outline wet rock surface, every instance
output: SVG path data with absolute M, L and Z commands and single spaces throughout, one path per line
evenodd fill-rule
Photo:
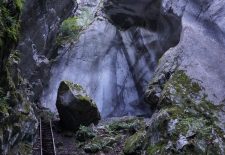
M 19 86 L 23 79 L 20 74 L 20 70 L 18 69 L 19 55 L 15 49 L 18 39 L 20 23 L 20 17 L 23 6 L 23 1 L 17 0 L 19 1 L 0 1 L 0 155 L 17 154 L 31 154 L 32 148 L 33 137 L 35 133 L 36 125 L 36 120 L 33 109 L 33 104 L 27 100 L 25 91 Z
M 27 86 L 31 91 L 28 95 L 32 101 L 37 102 L 42 91 L 45 85 L 47 85 L 46 81 L 49 79 L 49 73 L 52 60 L 58 55 L 56 51 L 58 47 L 56 43 L 56 37 L 59 31 L 59 27 L 63 20 L 67 18 L 72 15 L 75 11 L 77 7 L 76 1 L 72 0 L 61 1 L 59 0 L 53 0 L 41 1 L 37 0 L 31 1 L 26 0 L 24 4 L 22 12 L 21 21 L 21 30 L 20 37 L 17 49 L 20 54 L 20 60 L 19 67 L 21 70 L 22 77 L 28 80 L 29 86 Z
M 60 119 L 60 122 L 63 128 L 72 130 L 73 131 L 77 130 L 80 126 L 81 125 L 89 126 L 92 123 L 97 124 L 100 119 L 101 119 L 100 114 L 95 103 L 92 100 L 86 93 L 80 85 L 71 83 L 72 82 L 66 81 L 62 81 L 59 87 L 58 92 L 57 100 L 56 104 Z
M 44 91 L 42 99 L 43 104 L 47 107 L 55 111 L 54 103 L 56 96 L 56 90 L 60 82 L 65 79 L 81 84 L 97 104 L 98 108 L 101 113 L 102 117 L 106 117 L 130 115 L 148 115 L 151 113 L 148 106 L 143 102 L 143 95 L 150 79 L 151 79 L 158 60 L 165 51 L 172 46 L 178 44 L 181 24 L 179 17 L 172 14 L 166 15 L 160 11 L 160 3 L 151 1 L 131 2 L 127 0 L 122 2 L 107 1 L 102 2 L 96 0 L 94 5 L 82 1 L 79 3 L 89 4 L 90 8 L 98 8 L 92 9 L 91 13 L 95 15 L 91 20 L 92 21 L 79 35 L 78 39 L 76 38 L 72 45 L 68 42 L 65 47 L 59 50 L 59 53 L 64 53 L 51 69 L 52 74 L 49 83 L 49 87 Z M 119 19 L 124 17 L 124 21 L 132 21 L 125 24 L 126 28 L 115 23 L 114 19 Z M 74 17 L 79 21 L 85 17 L 78 15 Z M 133 23 L 134 20 L 142 23 Z M 142 24 L 143 20 L 146 24 Z M 74 25 L 79 27 L 79 24 Z

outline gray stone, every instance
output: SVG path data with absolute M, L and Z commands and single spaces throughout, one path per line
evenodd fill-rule
M 17 49 L 20 54 L 20 59 L 19 68 L 21 69 L 21 73 L 22 77 L 27 79 L 30 85 L 29 89 L 33 91 L 28 97 L 34 101 L 38 101 L 44 87 L 48 83 L 44 83 L 48 80 L 51 63 L 51 60 L 57 56 L 57 52 L 55 51 L 57 48 L 56 41 L 56 37 L 59 30 L 60 25 L 62 21 L 72 15 L 76 11 L 77 5 L 76 1 L 72 0 L 67 0 L 63 1 L 59 0 L 45 0 L 47 1 L 39 0 L 33 0 L 31 1 L 25 1 L 24 8 L 22 12 L 21 21 L 21 28 L 20 37 Z
M 152 119 L 159 115 L 164 111 L 168 113 L 167 122 L 160 124 L 158 131 L 149 130 L 151 144 L 155 144 L 153 148 L 159 147 L 159 149 L 153 150 L 153 154 L 160 150 L 163 155 L 164 146 L 157 145 L 161 142 L 176 145 L 176 148 L 171 146 L 170 150 L 191 154 L 202 154 L 206 153 L 219 154 L 224 154 L 224 147 L 225 143 L 222 137 L 225 131 L 224 106 L 225 90 L 225 60 L 225 39 L 224 26 L 222 26 L 225 21 L 224 15 L 225 11 L 225 2 L 218 0 L 205 1 L 197 0 L 162 0 L 162 11 L 166 14 L 170 13 L 175 14 L 181 18 L 182 25 L 182 29 L 179 43 L 175 46 L 166 51 L 160 60 L 155 72 L 154 76 L 146 92 L 146 100 L 153 109 L 157 109 L 154 113 Z M 175 125 L 171 133 L 170 132 L 169 122 L 176 119 L 179 121 Z M 212 136 L 212 143 L 209 145 L 205 137 Z M 151 126 L 156 125 L 162 121 L 156 118 L 156 122 L 152 122 Z M 159 130 L 164 128 L 165 126 L 167 130 Z M 168 132 L 170 136 L 165 136 Z M 218 136 L 221 140 L 217 141 Z
M 80 85 L 71 83 L 72 82 L 66 81 L 62 81 L 59 87 L 58 92 L 57 100 L 56 104 L 58 111 L 61 123 L 64 128 L 72 130 L 76 130 L 82 125 L 88 126 L 92 123 L 97 124 L 100 119 L 100 114 L 96 105 L 92 100 L 86 93 Z

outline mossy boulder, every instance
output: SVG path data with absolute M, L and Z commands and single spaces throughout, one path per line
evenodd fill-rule
M 62 81 L 59 86 L 57 100 L 56 104 L 62 126 L 66 129 L 72 130 L 76 130 L 79 129 L 80 125 L 88 126 L 92 123 L 97 124 L 100 119 L 100 114 L 96 105 L 90 97 L 89 97 L 81 86 L 77 84 L 74 84 L 68 81 Z

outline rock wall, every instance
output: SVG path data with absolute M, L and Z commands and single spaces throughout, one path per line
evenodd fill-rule
M 32 154 L 32 145 L 37 124 L 37 121 L 35 117 L 33 108 L 36 107 L 33 101 L 38 101 L 40 92 L 41 92 L 44 84 L 43 80 L 48 79 L 50 62 L 55 56 L 54 49 L 57 48 L 55 39 L 61 22 L 66 18 L 72 14 L 74 9 L 76 9 L 76 2 L 72 0 L 65 1 L 63 2 L 54 0 L 44 1 L 39 0 L 27 1 L 20 0 L 14 1 L 10 0 L 0 2 L 0 52 L 0 73 L 1 77 L 0 82 L 0 120 L 1 124 L 0 129 L 0 154 Z
M 224 102 L 225 94 L 224 92 L 225 84 L 224 80 L 225 76 L 224 62 L 225 54 L 225 42 L 224 27 L 222 26 L 225 21 L 224 14 L 224 1 L 215 0 L 211 1 L 190 1 L 180 0 L 176 1 L 164 0 L 162 4 L 165 14 L 169 11 L 182 17 L 182 28 L 181 37 L 178 45 L 168 50 L 160 60 L 153 78 L 146 93 L 146 100 L 155 111 L 152 117 L 151 127 L 149 130 L 149 144 L 155 144 L 148 148 L 150 154 L 164 153 L 168 154 L 174 152 L 178 153 L 197 154 L 224 154 L 225 150 L 224 146 L 225 142 L 224 136 L 225 128 L 224 110 L 225 110 Z
M 21 33 L 19 42 L 17 48 L 21 56 L 21 60 L 19 64 L 21 71 L 22 76 L 27 79 L 29 92 L 27 93 L 32 101 L 38 102 L 39 98 L 44 86 L 47 85 L 47 81 L 49 77 L 49 72 L 51 64 L 54 58 L 58 55 L 57 52 L 58 45 L 56 43 L 56 37 L 59 30 L 59 27 L 62 21 L 72 15 L 76 11 L 77 5 L 76 1 L 72 0 L 61 1 L 59 0 L 46 0 L 48 1 L 40 0 L 32 0 L 25 3 L 21 18 Z
M 150 154 L 225 154 L 225 120 L 224 116 L 225 106 L 225 74 L 224 63 L 225 53 L 225 10 L 225 2 L 221 0 L 125 0 L 121 1 L 113 0 L 100 1 L 96 0 L 89 1 L 83 0 L 78 1 L 80 7 L 76 11 L 77 5 L 73 0 L 60 1 L 56 0 L 40 0 L 26 1 L 23 8 L 23 1 L 16 0 L 0 1 L 0 72 L 1 76 L 0 83 L 0 120 L 1 124 L 0 131 L 0 154 L 30 154 L 36 122 L 32 106 L 35 107 L 30 101 L 38 102 L 41 93 L 45 87 L 42 97 L 42 103 L 54 111 L 57 91 L 59 84 L 62 80 L 69 80 L 82 85 L 96 102 L 103 117 L 130 115 L 152 115 L 147 132 L 147 144 L 143 145 L 144 152 Z M 17 50 L 14 50 L 18 40 L 20 23 L 19 22 L 21 11 L 21 33 Z M 150 79 L 151 81 L 145 94 L 144 94 Z
M 94 16 L 89 24 L 83 26 L 80 35 L 72 42 L 66 44 L 59 51 L 62 55 L 51 69 L 51 78 L 49 82 L 49 87 L 43 92 L 42 103 L 54 111 L 57 91 L 60 81 L 65 80 L 73 81 L 82 85 L 90 96 L 94 99 L 103 117 L 130 115 L 150 115 L 149 107 L 143 101 L 143 95 L 150 79 L 151 79 L 159 58 L 169 48 L 176 45 L 179 41 L 181 24 L 179 17 L 172 14 L 166 14 L 160 11 L 160 2 L 143 0 L 144 1 L 131 1 L 126 0 L 122 2 L 114 1 L 92 1 L 87 3 L 86 1 L 80 1 L 78 9 L 79 14 L 74 17 L 77 21 L 77 26 L 80 26 L 78 21 L 83 21 L 88 16 L 82 16 L 82 12 L 86 12 L 84 7 L 91 12 Z
M 13 154 L 30 154 L 32 151 L 32 147 L 33 137 L 35 133 L 36 125 L 36 120 L 33 109 L 32 104 L 26 99 L 26 95 L 21 87 L 22 79 L 18 65 L 19 58 L 18 51 L 15 50 L 15 46 L 17 45 L 20 29 L 20 25 L 19 21 L 21 13 L 23 6 L 23 1 L 17 0 L 19 1 L 1 1 L 0 4 L 0 65 L 1 63 L 0 70 L 0 127 L 0 155 Z

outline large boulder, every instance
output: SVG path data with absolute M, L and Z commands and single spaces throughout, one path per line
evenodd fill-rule
M 68 81 L 62 81 L 60 84 L 58 91 L 57 100 L 56 104 L 58 111 L 61 123 L 64 128 L 72 130 L 76 130 L 78 129 L 80 125 L 89 125 L 92 123 L 97 124 L 100 119 L 100 114 L 96 105 L 92 100 L 86 93 L 83 88 L 79 85 L 78 84 L 74 84 Z

